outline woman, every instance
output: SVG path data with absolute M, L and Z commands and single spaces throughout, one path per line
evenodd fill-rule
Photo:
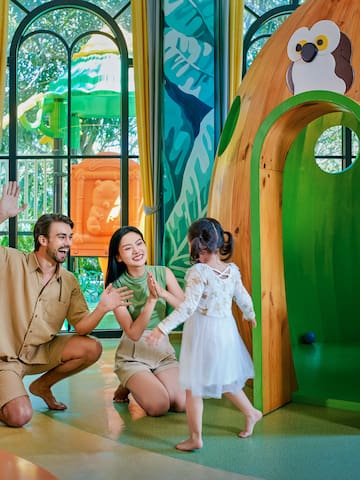
M 134 419 L 145 415 L 156 416 L 163 415 L 171 409 L 179 412 L 185 410 L 185 393 L 180 387 L 178 379 L 178 365 L 174 349 L 168 339 L 155 349 L 147 345 L 146 338 L 152 329 L 166 316 L 167 304 L 174 308 L 184 300 L 184 294 L 171 270 L 163 266 L 147 266 L 147 248 L 142 234 L 136 227 L 126 226 L 115 231 L 110 241 L 106 285 L 112 283 L 114 287 L 127 286 L 133 293 L 130 306 L 118 308 L 113 312 L 123 331 L 115 357 L 115 371 L 121 383 L 114 395 L 114 401 L 124 401 L 129 392 L 129 410 Z

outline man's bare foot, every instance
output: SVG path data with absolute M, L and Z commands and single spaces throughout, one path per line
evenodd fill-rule
M 128 397 L 130 392 L 127 388 L 120 384 L 114 393 L 113 397 L 113 401 L 118 403 L 122 403 L 127 402 L 129 401 Z
M 146 412 L 135 399 L 131 393 L 129 395 L 129 402 L 128 409 L 131 416 L 132 420 L 137 420 L 146 416 L 148 416 Z
M 203 443 L 201 439 L 194 440 L 190 438 L 181 442 L 176 445 L 176 449 L 184 451 L 191 451 L 195 450 L 200 449 L 203 447 Z
M 42 398 L 51 410 L 63 410 L 67 409 L 67 405 L 61 402 L 58 402 L 52 393 L 50 389 L 46 387 L 42 387 L 40 382 L 36 379 L 29 387 L 30 392 L 34 395 Z
M 262 412 L 258 410 L 254 410 L 254 414 L 244 417 L 246 418 L 245 425 L 245 429 L 237 435 L 241 438 L 246 438 L 252 435 L 253 431 L 254 428 L 257 422 L 261 420 L 262 416 Z

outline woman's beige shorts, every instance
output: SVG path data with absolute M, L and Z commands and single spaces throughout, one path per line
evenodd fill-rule
M 175 351 L 169 340 L 168 336 L 165 336 L 157 346 L 149 346 L 146 342 L 146 336 L 151 332 L 147 329 L 140 339 L 135 342 L 130 339 L 124 334 L 121 338 L 120 343 L 116 351 L 115 358 L 115 365 L 114 370 L 123 386 L 125 386 L 130 377 L 139 372 L 146 371 L 156 374 L 166 369 L 178 366 Z

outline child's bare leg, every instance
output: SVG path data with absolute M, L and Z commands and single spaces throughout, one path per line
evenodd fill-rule
M 239 433 L 239 437 L 244 438 L 251 436 L 254 428 L 256 424 L 262 417 L 262 412 L 254 408 L 245 393 L 241 389 L 241 391 L 235 394 L 230 392 L 223 394 L 245 415 L 245 426 L 244 430 Z
M 203 444 L 202 439 L 202 426 L 203 404 L 203 399 L 200 397 L 194 397 L 190 390 L 186 390 L 186 409 L 187 421 L 189 429 L 190 436 L 188 439 L 181 442 L 176 445 L 177 450 L 190 451 L 202 448 Z

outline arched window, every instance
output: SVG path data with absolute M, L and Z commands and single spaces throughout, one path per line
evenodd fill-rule
M 245 0 L 244 11 L 244 30 L 243 53 L 243 75 L 244 75 L 259 52 L 266 42 L 271 36 L 288 17 L 300 4 L 304 3 L 304 0 L 265 0 L 251 1 Z
M 42 213 L 57 212 L 69 214 L 75 222 L 74 241 L 68 266 L 78 277 L 90 307 L 97 302 L 103 286 L 104 263 L 100 261 L 106 257 L 108 241 L 113 231 L 122 224 L 129 224 L 129 215 L 138 215 L 130 220 L 141 228 L 141 195 L 136 123 L 132 57 L 131 12 L 130 1 L 112 0 L 85 1 L 81 0 L 59 1 L 9 0 L 9 13 L 8 65 L 2 139 L 0 147 L 0 181 L 17 179 L 21 186 L 22 202 L 28 203 L 28 208 L 16 218 L 3 225 L 4 242 L 26 251 L 33 250 L 32 232 L 35 221 Z

